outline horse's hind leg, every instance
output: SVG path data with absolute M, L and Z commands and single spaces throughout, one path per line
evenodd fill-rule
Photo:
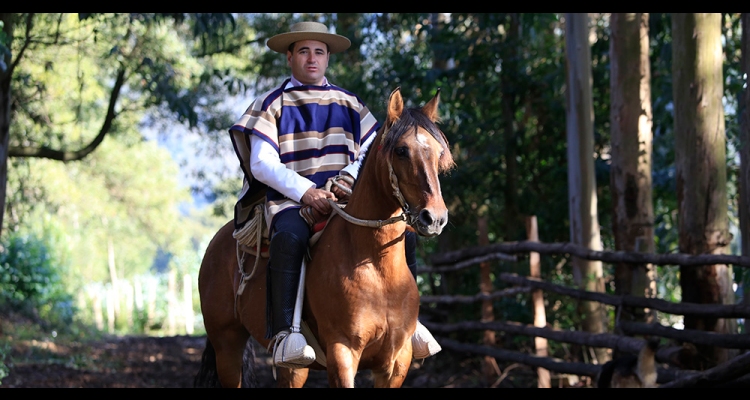
M 243 355 L 246 343 L 250 335 L 235 314 L 233 280 L 239 268 L 237 264 L 236 253 L 236 241 L 232 237 L 234 225 L 230 220 L 216 234 L 207 248 L 201 264 L 198 280 L 202 312 L 207 335 L 213 346 L 216 356 L 216 368 L 220 383 L 224 387 L 241 387 L 242 377 Z
M 277 368 L 277 387 L 282 388 L 302 388 L 307 380 L 309 372 L 309 368 L 300 368 L 296 369 L 284 368 Z
M 244 349 L 250 335 L 244 330 L 236 330 L 222 331 L 220 337 L 211 339 L 216 353 L 216 367 L 221 385 L 225 388 L 237 388 L 241 387 L 242 377 L 243 355 Z

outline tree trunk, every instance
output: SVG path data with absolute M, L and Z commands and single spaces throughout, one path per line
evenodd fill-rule
M 732 237 L 728 229 L 728 206 L 726 176 L 725 122 L 722 102 L 723 86 L 721 31 L 721 13 L 677 13 L 672 15 L 673 49 L 673 82 L 676 186 L 678 203 L 679 247 L 681 253 L 694 254 L 725 254 Z M 682 301 L 706 304 L 733 304 L 732 269 L 729 265 L 715 264 L 702 266 L 680 268 L 680 283 L 682 291 Z M 736 333 L 736 320 L 685 316 L 685 328 L 722 333 Z M 726 349 L 701 345 L 693 369 L 707 369 L 725 361 L 730 356 Z
M 11 53 L 10 51 L 14 24 L 14 15 L 11 13 L 0 13 L 0 20 L 3 24 L 2 31 L 6 37 L 6 41 L 0 45 L 0 50 L 4 46 L 8 51 L 0 51 L 2 56 L 1 60 L 3 65 L 0 69 L 0 238 L 2 233 L 4 215 L 5 211 L 8 170 L 8 160 L 9 134 L 11 115 L 11 91 L 10 86 L 12 74 Z
M 597 201 L 593 153 L 593 120 L 591 54 L 588 38 L 588 16 L 584 13 L 565 13 L 565 30 L 567 70 L 567 119 L 568 179 L 571 242 L 595 250 L 602 250 L 598 220 Z M 582 289 L 594 292 L 604 292 L 604 286 L 601 262 L 573 257 L 573 274 L 576 284 Z M 606 326 L 606 315 L 604 306 L 595 302 L 585 301 L 580 304 L 583 331 L 593 333 L 604 333 Z M 610 359 L 605 348 L 596 348 L 597 361 L 602 364 Z
M 612 13 L 610 20 L 611 31 L 610 48 L 611 109 L 610 113 L 611 131 L 611 180 L 613 211 L 613 231 L 616 251 L 629 251 L 654 252 L 653 213 L 651 169 L 652 139 L 652 119 L 649 52 L 648 13 Z M 655 267 L 651 264 L 635 264 L 617 263 L 615 267 L 615 293 L 619 295 L 629 295 L 655 297 Z M 616 313 L 622 320 L 651 322 L 654 317 L 653 313 L 637 308 L 624 307 Z
M 741 69 L 745 76 L 745 86 L 739 101 L 741 113 L 740 118 L 741 125 L 739 137 L 740 141 L 740 171 L 739 188 L 740 192 L 739 199 L 739 210 L 741 241 L 741 255 L 750 257 L 750 90 L 747 86 L 750 82 L 750 46 L 750 13 L 741 13 L 741 20 L 742 35 L 741 42 Z M 743 289 L 743 299 L 745 304 L 750 304 L 750 288 L 746 285 Z M 750 333 L 750 329 L 746 329 L 746 333 Z M 750 324 L 747 320 L 746 327 Z M 750 281 L 745 278 L 745 282 Z
M 504 123 L 504 132 L 505 152 L 504 156 L 505 176 L 505 184 L 503 188 L 503 196 L 505 204 L 504 211 L 504 218 L 505 234 L 509 241 L 517 238 L 518 227 L 523 227 L 523 221 L 520 216 L 517 198 L 517 170 L 518 166 L 517 157 L 517 141 L 519 126 L 515 114 L 522 103 L 517 89 L 519 80 L 518 72 L 518 49 L 520 41 L 519 34 L 519 13 L 508 13 L 507 18 L 506 37 L 503 49 L 503 67 L 501 71 L 501 80 L 502 112 Z

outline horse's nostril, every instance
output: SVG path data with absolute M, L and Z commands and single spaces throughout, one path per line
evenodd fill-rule
M 425 209 L 421 210 L 419 215 L 420 219 L 423 224 L 428 226 L 433 224 L 434 220 L 432 213 L 428 210 Z
M 436 221 L 436 225 L 442 228 L 443 227 L 447 224 L 448 218 L 448 216 L 447 211 L 444 213 L 440 214 Z

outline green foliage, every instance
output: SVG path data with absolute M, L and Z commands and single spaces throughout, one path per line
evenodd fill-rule
M 0 384 L 2 384 L 2 379 L 8 376 L 9 372 L 9 368 L 5 360 L 9 356 L 11 351 L 11 347 L 10 343 L 0 342 Z
M 67 292 L 60 279 L 59 266 L 49 250 L 47 241 L 34 237 L 12 235 L 8 238 L 3 240 L 3 250 L 0 254 L 0 306 L 23 311 L 31 315 L 37 315 L 53 327 L 63 327 L 72 322 L 75 310 L 72 302 L 72 298 Z

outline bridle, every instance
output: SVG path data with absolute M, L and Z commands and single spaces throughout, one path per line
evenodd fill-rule
M 387 162 L 389 173 L 389 178 L 394 195 L 398 201 L 402 210 L 400 215 L 384 220 L 365 220 L 356 218 L 352 216 L 344 211 L 344 206 L 334 202 L 331 198 L 327 199 L 334 212 L 349 222 L 356 225 L 375 228 L 379 228 L 394 223 L 404 221 L 412 227 L 417 221 L 418 215 L 414 213 L 401 192 L 398 183 L 398 179 L 393 169 L 391 160 L 392 154 L 387 158 Z M 336 175 L 326 183 L 326 190 L 330 190 L 330 185 L 335 185 L 349 195 L 352 193 L 351 189 L 339 183 L 338 180 L 343 180 L 352 185 L 354 181 L 349 177 L 341 175 Z M 381 145 L 388 133 L 390 129 L 385 129 L 381 136 Z

